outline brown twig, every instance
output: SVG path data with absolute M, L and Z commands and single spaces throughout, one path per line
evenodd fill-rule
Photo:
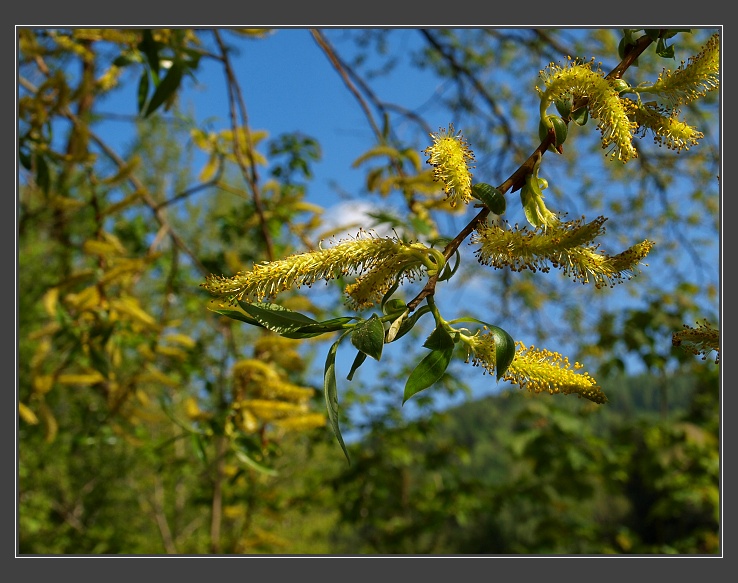
M 228 50 L 218 30 L 214 28 L 213 32 L 220 50 L 220 59 L 223 64 L 227 80 L 231 127 L 234 138 L 234 154 L 238 165 L 251 190 L 255 210 L 259 219 L 260 228 L 266 248 L 267 259 L 271 262 L 275 258 L 272 239 L 268 227 L 262 199 L 259 187 L 259 180 L 254 153 L 254 147 L 244 100 L 238 81 L 232 67 L 228 54 Z M 247 143 L 246 160 L 240 146 L 238 117 L 240 114 L 242 130 L 245 134 Z M 237 115 L 236 109 L 237 105 L 239 110 Z
M 451 67 L 456 72 L 467 79 L 487 103 L 502 129 L 505 136 L 505 143 L 506 147 L 511 147 L 513 140 L 512 131 L 508 122 L 496 101 L 470 69 L 458 61 L 452 53 L 445 47 L 426 29 L 421 29 L 420 31 L 427 41 L 446 61 Z
M 160 203 L 156 206 L 156 210 L 175 204 L 201 191 L 213 186 L 217 186 L 222 176 L 224 168 L 222 157 L 219 161 L 214 177 L 210 180 L 191 187 Z
M 333 66 L 341 77 L 345 85 L 357 100 L 376 136 L 381 140 L 382 134 L 374 118 L 368 105 L 359 91 L 351 80 L 344 65 L 339 58 L 328 41 L 320 31 L 316 29 L 311 29 L 311 34 L 328 58 Z
M 431 131 L 419 116 L 399 106 L 382 103 L 371 89 L 357 73 L 341 59 L 330 43 L 320 31 L 313 29 L 311 33 L 350 91 L 356 98 L 376 136 L 377 140 L 381 143 L 387 143 L 387 138 L 380 130 L 366 101 L 354 83 L 358 84 L 375 107 L 386 116 L 389 110 L 393 109 L 420 124 L 427 133 Z M 412 212 L 416 204 L 415 194 L 406 190 L 404 194 L 408 208 Z M 407 178 L 400 161 L 392 159 L 390 163 L 400 178 Z

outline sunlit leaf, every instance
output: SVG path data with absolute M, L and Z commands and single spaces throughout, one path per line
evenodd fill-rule
M 384 328 L 382 323 L 375 313 L 369 319 L 359 323 L 356 325 L 351 335 L 351 340 L 353 345 L 362 352 L 370 356 L 376 360 L 380 360 L 384 343 Z
M 434 350 L 423 358 L 411 373 L 405 385 L 403 400 L 403 404 L 414 395 L 436 383 L 443 375 L 448 367 L 453 353 L 453 347 L 448 348 Z
M 497 189 L 486 183 L 480 183 L 472 186 L 472 195 L 483 203 L 495 214 L 502 215 L 506 209 L 506 200 L 504 195 Z
M 347 376 L 347 380 L 352 381 L 355 372 L 365 361 L 367 357 L 367 354 L 359 350 L 357 353 L 355 358 L 352 364 L 349 372 Z
M 244 311 L 255 319 L 263 326 L 270 330 L 278 333 L 295 330 L 307 324 L 319 324 L 319 322 L 301 313 L 293 311 L 277 304 L 269 303 L 252 303 L 240 301 L 237 303 Z
M 272 468 L 263 465 L 257 462 L 245 452 L 241 449 L 234 446 L 234 452 L 237 459 L 250 468 L 269 476 L 277 476 L 278 472 Z
M 169 69 L 164 77 L 156 88 L 147 105 L 144 113 L 144 117 L 148 117 L 170 98 L 177 90 L 181 82 L 185 66 L 176 60 Z
M 337 394 L 337 388 L 335 368 L 335 363 L 337 351 L 340 342 L 347 333 L 344 333 L 331 347 L 327 355 L 324 372 L 324 392 L 328 416 L 331 426 L 349 464 L 350 460 L 346 446 L 342 437 L 339 425 L 339 410 Z
M 437 326 L 426 340 L 423 346 L 432 350 L 444 350 L 454 347 L 454 341 L 450 335 L 443 326 Z

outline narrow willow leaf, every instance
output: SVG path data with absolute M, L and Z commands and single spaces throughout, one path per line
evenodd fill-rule
M 343 329 L 345 324 L 354 319 L 354 317 L 340 317 L 313 324 L 309 324 L 302 326 L 290 331 L 281 332 L 281 336 L 292 339 L 303 339 L 318 336 L 326 333 L 333 332 Z
M 425 356 L 411 373 L 406 383 L 404 391 L 403 404 L 414 395 L 423 390 L 431 386 L 441 378 L 449 365 L 453 351 L 453 346 L 449 348 L 433 350 L 431 353 Z
M 141 42 L 138 44 L 138 48 L 146 57 L 153 75 L 155 82 L 158 82 L 158 73 L 160 68 L 160 64 L 158 50 L 158 45 L 154 38 L 151 30 L 144 29 Z
M 144 69 L 140 78 L 138 86 L 137 95 L 137 101 L 139 115 L 143 113 L 147 98 L 148 98 L 149 86 L 149 75 L 148 71 Z
M 660 29 L 656 29 L 646 28 L 648 29 L 644 29 L 644 31 L 649 38 L 654 42 L 658 41 L 660 37 Z
M 325 365 L 324 376 L 324 392 L 328 416 L 333 431 L 342 449 L 347 460 L 350 465 L 350 460 L 347 449 L 343 440 L 340 429 L 338 419 L 339 414 L 335 368 L 336 355 L 339 344 L 348 332 L 341 335 L 337 341 L 332 345 L 328 353 Z
M 363 363 L 367 359 L 367 354 L 361 351 L 358 351 L 356 356 L 353 362 L 349 373 L 347 376 L 347 380 L 351 381 L 355 372 Z
M 357 349 L 376 360 L 380 360 L 384 343 L 384 326 L 375 313 L 369 319 L 359 323 L 356 325 L 351 335 L 351 342 Z
M 506 200 L 504 194 L 497 189 L 486 183 L 480 183 L 472 186 L 472 196 L 473 196 L 482 202 L 494 213 L 498 215 L 504 214 L 506 207 Z
M 238 310 L 226 308 L 215 308 L 208 306 L 209 310 L 221 315 L 227 317 L 237 320 L 259 327 L 264 327 L 259 322 L 250 316 Z
M 38 155 L 36 155 L 35 158 L 37 166 L 36 177 L 36 182 L 45 194 L 49 194 L 51 183 L 49 166 L 46 157 Z
M 207 454 L 204 445 L 203 440 L 201 435 L 197 433 L 191 433 L 190 436 L 192 443 L 194 449 L 199 460 L 207 465 Z
M 278 472 L 273 469 L 258 463 L 249 456 L 243 451 L 234 447 L 234 451 L 237 459 L 243 463 L 247 466 L 259 472 L 269 476 L 277 476 Z
M 239 306 L 248 314 L 258 321 L 261 325 L 270 330 L 281 334 L 284 332 L 293 332 L 306 325 L 320 324 L 317 321 L 303 314 L 288 309 L 277 304 L 267 303 L 251 303 L 239 301 Z
M 674 52 L 674 46 L 672 45 L 667 46 L 663 38 L 659 38 L 657 43 L 656 52 L 658 55 L 664 58 L 674 58 L 675 53 Z
M 156 88 L 146 108 L 144 117 L 148 117 L 173 95 L 179 87 L 184 73 L 184 66 L 176 60 L 169 69 L 167 73 Z

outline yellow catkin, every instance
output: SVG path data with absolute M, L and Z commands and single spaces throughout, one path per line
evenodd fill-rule
M 433 144 L 425 149 L 424 153 L 429 156 L 427 162 L 433 166 L 433 172 L 434 180 L 442 182 L 449 204 L 453 207 L 460 202 L 466 204 L 472 199 L 471 188 L 472 175 L 469 164 L 474 160 L 474 155 L 460 132 L 455 133 L 453 124 L 449 124 L 448 129 L 440 128 L 438 133 L 432 134 Z
M 572 366 L 567 358 L 558 353 L 532 346 L 527 347 L 521 342 L 516 342 L 517 349 L 515 357 L 503 376 L 503 380 L 519 385 L 523 389 L 536 393 L 545 392 L 552 394 L 576 394 L 591 401 L 601 404 L 607 402 L 606 397 L 594 379 L 586 372 L 582 373 L 576 372 L 584 366 L 576 362 Z
M 286 290 L 303 286 L 310 286 L 321 280 L 326 281 L 344 276 L 360 274 L 390 261 L 396 261 L 403 264 L 417 258 L 417 244 L 410 245 L 393 238 L 384 238 L 373 236 L 362 230 L 356 238 L 340 241 L 335 246 L 290 256 L 280 260 L 255 264 L 251 270 L 242 272 L 232 277 L 209 275 L 202 286 L 213 295 L 222 297 L 233 303 L 239 300 L 260 300 L 273 297 Z
M 709 39 L 698 55 L 690 58 L 685 65 L 684 61 L 674 72 L 665 69 L 653 86 L 649 88 L 649 93 L 654 93 L 670 101 L 674 106 L 687 104 L 703 96 L 707 93 L 719 87 L 720 61 L 720 34 L 714 34 Z
M 593 242 L 596 237 L 604 233 L 605 217 L 600 217 L 588 223 L 584 223 L 583 219 L 561 223 L 543 231 L 531 231 L 526 228 L 504 229 L 495 225 L 481 226 L 471 239 L 471 243 L 481 245 L 476 252 L 479 262 L 499 269 L 507 267 L 514 271 L 529 270 L 547 272 L 553 267 L 560 269 L 567 275 L 585 284 L 591 283 L 598 288 L 615 285 L 635 275 L 639 265 L 653 247 L 654 243 L 647 240 L 637 244 L 617 255 L 611 256 L 601 252 Z
M 629 118 L 627 104 L 629 100 L 621 99 L 618 93 L 606 78 L 600 69 L 592 70 L 592 63 L 570 62 L 564 68 L 551 62 L 547 69 L 539 72 L 545 86 L 544 90 L 537 88 L 541 97 L 541 118 L 545 117 L 546 110 L 550 104 L 559 99 L 567 97 L 586 100 L 590 116 L 598 121 L 598 127 L 601 132 L 603 150 L 612 147 L 611 157 L 626 162 L 638 156 L 633 143 L 633 136 L 638 127 L 636 123 Z

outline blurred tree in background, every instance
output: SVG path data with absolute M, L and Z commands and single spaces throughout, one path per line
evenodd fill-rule
M 474 180 L 503 185 L 550 136 L 539 135 L 540 73 L 550 62 L 597 59 L 605 72 L 621 67 L 630 87 L 649 82 L 697 54 L 718 30 L 526 29 L 86 29 L 18 28 L 18 476 L 18 552 L 26 554 L 411 553 L 720 553 L 720 374 L 712 357 L 719 321 L 719 94 L 715 91 L 683 106 L 683 115 L 703 134 L 696 144 L 675 153 L 648 134 L 636 140 L 637 157 L 625 164 L 609 160 L 594 122 L 571 126 L 561 156 L 545 148 L 546 201 L 571 215 L 607 216 L 607 248 L 625 248 L 645 238 L 656 243 L 637 278 L 613 289 L 578 286 L 560 275 L 487 269 L 468 259 L 436 295 L 441 311 L 500 323 L 517 340 L 551 345 L 585 365 L 609 397 L 604 406 L 560 395 L 535 395 L 501 384 L 496 395 L 480 396 L 480 382 L 494 388 L 494 379 L 455 360 L 403 408 L 402 387 L 427 350 L 419 345 L 434 330 L 420 324 L 359 371 L 337 360 L 340 417 L 352 463 L 348 465 L 336 444 L 323 394 L 323 360 L 330 347 L 321 336 L 299 340 L 210 311 L 203 280 L 320 248 L 323 240 L 364 230 L 394 233 L 404 241 L 451 241 L 480 209 L 450 204 L 422 156 L 439 127 L 452 123 L 474 148 Z M 323 162 L 321 136 L 310 136 L 300 127 L 277 135 L 249 124 L 249 102 L 234 59 L 248 57 L 255 43 L 288 43 L 294 35 L 310 35 L 316 55 L 327 59 L 346 92 L 324 98 L 353 100 L 371 135 L 353 167 L 364 175 L 364 189 L 349 193 L 336 182 L 334 199 L 372 207 L 361 225 L 347 224 L 315 201 L 315 168 Z M 322 321 L 343 323 L 342 277 L 322 289 L 280 293 L 279 305 Z M 438 80 L 424 108 L 395 101 L 389 88 L 410 69 Z M 220 113 L 215 121 L 182 105 L 190 91 L 212 91 Z M 510 224 L 527 221 L 511 190 L 505 218 Z M 225 78 L 224 94 L 197 81 L 213 69 Z M 110 122 L 130 124 L 135 138 L 121 145 Z M 125 112 L 108 109 L 122 94 L 130 97 Z

